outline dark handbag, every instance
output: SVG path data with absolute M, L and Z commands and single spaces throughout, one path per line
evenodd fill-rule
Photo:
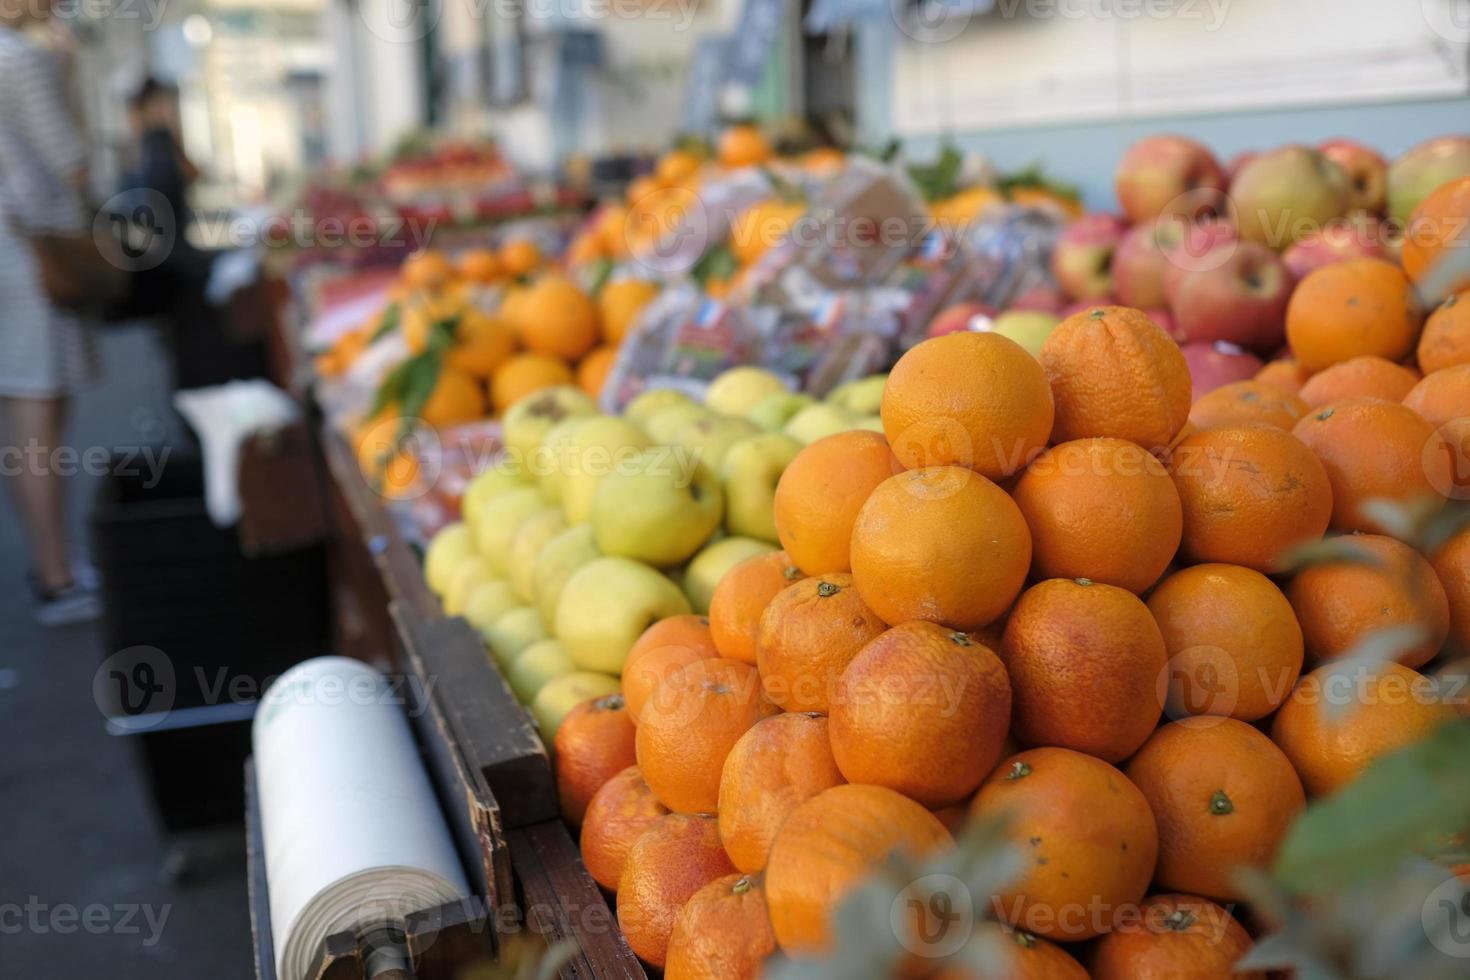
M 128 278 L 122 253 L 110 237 L 84 234 L 23 233 L 33 250 L 40 272 L 42 288 L 54 306 L 70 310 L 111 305 L 125 298 L 128 290 Z

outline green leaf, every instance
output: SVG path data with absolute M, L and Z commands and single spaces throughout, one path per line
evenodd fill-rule
M 385 309 L 378 325 L 371 336 L 370 345 L 398 328 L 401 320 L 401 308 L 399 303 L 393 302 Z
M 1296 821 L 1276 857 L 1276 878 L 1292 892 L 1313 893 L 1344 887 L 1391 871 L 1405 856 L 1441 846 L 1445 838 L 1470 828 L 1470 724 L 1457 720 L 1445 723 L 1429 737 L 1375 761 L 1362 776 L 1337 793 L 1314 804 Z
M 441 355 L 455 344 L 457 340 L 458 328 L 461 318 L 458 313 L 449 317 L 433 322 L 430 326 L 426 343 L 427 352 Z
M 406 362 L 408 366 L 403 385 L 400 413 L 403 417 L 418 418 L 437 384 L 443 358 L 438 353 L 431 349 Z
M 391 404 L 401 404 L 405 384 L 415 359 L 411 358 L 403 361 L 393 367 L 383 378 L 376 393 L 368 414 L 369 419 L 375 417 Z
M 711 281 L 718 281 L 727 279 L 738 271 L 739 264 L 731 250 L 724 244 L 706 252 L 695 264 L 691 270 L 691 275 L 701 287 Z
M 600 257 L 595 262 L 593 277 L 588 291 L 590 296 L 597 297 L 606 285 L 614 269 L 614 263 L 606 257 Z
M 1354 534 L 1326 538 L 1298 546 L 1287 552 L 1283 559 L 1282 574 L 1292 574 L 1309 567 L 1347 562 L 1355 562 L 1380 568 L 1384 563 L 1376 554 L 1363 547 Z

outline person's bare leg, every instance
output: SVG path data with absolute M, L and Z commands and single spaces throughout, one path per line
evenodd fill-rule
M 34 572 L 42 588 L 54 591 L 72 584 L 65 520 L 65 482 L 52 465 L 53 452 L 59 446 L 66 415 L 67 401 L 56 398 L 3 398 L 7 445 L 18 448 L 9 453 L 6 466 L 15 500 L 30 541 Z

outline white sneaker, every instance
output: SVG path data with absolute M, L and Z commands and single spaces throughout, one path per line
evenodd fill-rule
M 69 587 L 47 594 L 38 594 L 34 611 L 35 620 L 45 626 L 61 626 L 94 620 L 100 616 L 102 611 L 101 597 L 95 589 L 89 589 L 75 583 Z

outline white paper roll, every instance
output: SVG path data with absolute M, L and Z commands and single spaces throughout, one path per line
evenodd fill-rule
M 404 915 L 465 897 L 469 888 L 412 738 L 403 708 L 384 677 L 368 665 L 346 657 L 322 657 L 295 666 L 266 691 L 253 724 L 253 746 L 277 971 L 281 980 L 301 980 L 324 939 L 335 932 L 356 931 L 360 937 L 385 925 L 401 926 Z

